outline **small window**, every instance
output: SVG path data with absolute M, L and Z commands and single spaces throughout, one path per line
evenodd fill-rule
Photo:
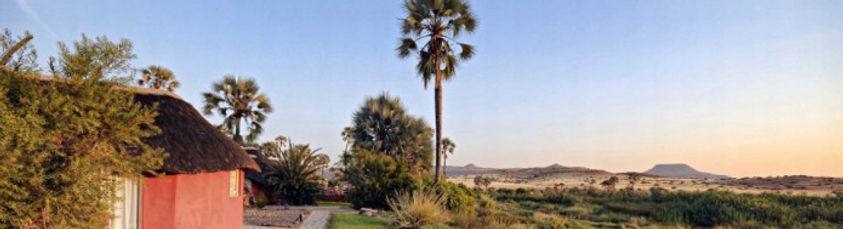
M 230 197 L 238 197 L 239 195 L 239 171 L 237 170 L 232 170 L 234 171 L 230 171 L 229 188 L 229 193 Z

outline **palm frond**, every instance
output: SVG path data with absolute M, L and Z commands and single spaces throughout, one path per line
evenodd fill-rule
M 458 43 L 460 47 L 461 51 L 459 55 L 461 60 L 467 60 L 472 58 L 474 54 L 474 47 L 471 45 L 464 43 Z
M 412 51 L 416 51 L 417 47 L 416 43 L 414 39 L 407 37 L 405 37 L 400 40 L 400 43 L 398 49 L 398 56 L 401 58 L 406 58 L 410 55 Z

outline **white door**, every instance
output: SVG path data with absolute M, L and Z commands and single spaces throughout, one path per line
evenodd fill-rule
M 117 186 L 116 194 L 118 200 L 114 202 L 112 206 L 112 211 L 115 216 L 111 222 L 110 229 L 139 229 L 140 191 L 138 182 L 132 181 L 122 178 L 118 178 L 114 181 Z

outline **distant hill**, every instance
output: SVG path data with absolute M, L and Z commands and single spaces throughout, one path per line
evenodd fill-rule
M 596 170 L 583 167 L 568 167 L 555 163 L 545 167 L 519 168 L 509 168 L 505 169 L 481 167 L 471 164 L 464 166 L 446 166 L 446 175 L 449 177 L 468 175 L 472 175 L 495 174 L 524 179 L 530 179 L 565 174 L 596 175 L 601 175 L 612 174 L 602 170 Z
M 684 178 L 713 179 L 726 179 L 731 177 L 724 175 L 715 174 L 704 172 L 699 171 L 693 168 L 686 164 L 680 164 L 658 164 L 649 170 L 648 170 L 643 173 L 647 174 L 666 177 Z
M 472 163 L 464 166 L 446 166 L 445 168 L 445 172 L 447 176 L 455 176 L 470 175 L 483 174 L 496 169 L 492 168 L 485 168 L 477 166 Z
M 566 168 L 566 167 L 561 165 L 557 163 L 555 163 L 551 165 L 546 167 L 547 168 L 554 168 L 558 169 L 562 168 Z

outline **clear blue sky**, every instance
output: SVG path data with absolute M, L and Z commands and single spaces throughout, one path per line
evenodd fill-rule
M 471 1 L 480 24 L 476 32 L 462 39 L 477 46 L 476 58 L 462 64 L 455 79 L 445 84 L 444 133 L 456 141 L 457 149 L 449 164 L 507 167 L 542 166 L 557 163 L 617 171 L 644 170 L 656 163 L 685 162 L 700 169 L 737 176 L 795 174 L 843 176 L 843 54 L 843 1 Z M 78 40 L 81 34 L 130 39 L 134 44 L 138 68 L 155 63 L 173 69 L 183 86 L 176 92 L 195 106 L 201 106 L 200 93 L 227 73 L 256 78 L 276 109 L 269 117 L 263 140 L 281 134 L 322 148 L 335 159 L 344 146 L 338 134 L 365 97 L 387 91 L 400 97 L 411 113 L 433 122 L 433 91 L 424 89 L 413 71 L 414 61 L 397 59 L 395 49 L 399 35 L 400 1 L 46 1 L 0 0 L 0 23 L 17 34 L 30 30 L 43 63 L 56 53 L 56 42 Z

